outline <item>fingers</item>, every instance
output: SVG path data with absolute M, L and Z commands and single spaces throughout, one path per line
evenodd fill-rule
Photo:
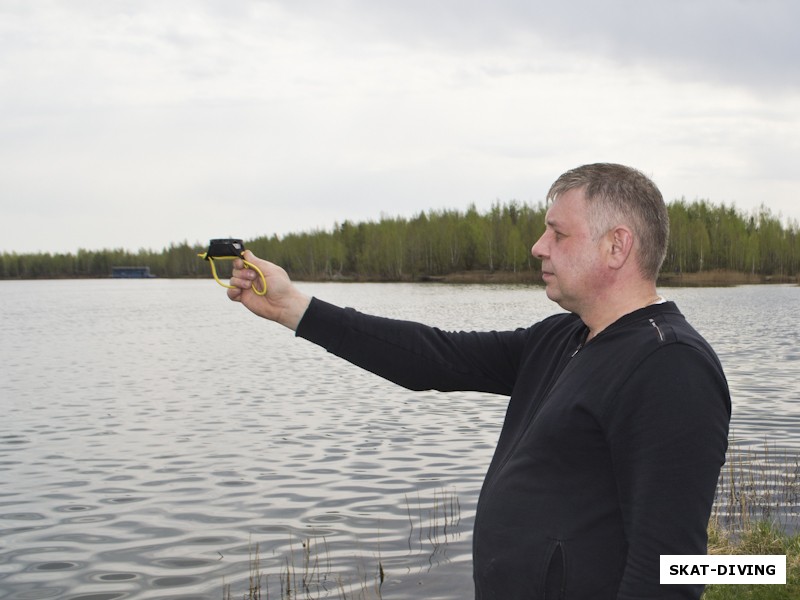
M 270 268 L 276 266 L 268 261 L 262 259 L 253 254 L 250 250 L 246 250 L 243 255 L 243 259 L 248 262 L 256 266 L 264 272 L 266 273 Z
M 233 262 L 233 277 L 240 277 L 243 273 L 247 274 L 248 273 L 252 274 L 254 272 L 250 269 L 248 269 L 246 262 L 253 264 L 261 264 L 266 265 L 266 262 L 256 257 L 250 250 L 246 250 L 242 256 L 242 258 L 236 258 Z M 245 278 L 249 278 L 246 275 Z
M 246 268 L 233 269 L 233 271 L 230 280 L 230 284 L 241 290 L 252 288 L 252 283 L 256 276 L 255 272 Z
M 252 280 L 252 271 L 246 267 L 245 262 L 242 258 L 236 258 L 233 262 L 233 268 L 231 278 L 231 285 L 240 285 L 233 281 L 234 279 L 241 280 L 242 283 Z
M 280 277 L 276 277 L 276 273 L 280 274 L 283 270 L 269 262 L 258 258 L 249 249 L 241 257 L 234 260 L 230 283 L 233 288 L 228 290 L 227 294 L 230 300 L 242 303 L 251 311 L 258 315 L 275 321 L 275 310 L 273 305 L 276 297 L 281 298 L 273 293 L 268 298 L 265 294 L 266 288 L 273 292 L 280 289 L 280 284 L 276 288 L 273 284 L 282 282 Z
M 229 282 L 234 288 L 228 290 L 228 296 L 231 300 L 241 302 L 242 300 L 242 294 L 244 290 L 251 289 L 258 274 L 247 267 L 244 260 L 250 261 L 254 256 L 249 250 L 245 254 L 245 260 L 238 258 L 234 259 L 231 277 Z

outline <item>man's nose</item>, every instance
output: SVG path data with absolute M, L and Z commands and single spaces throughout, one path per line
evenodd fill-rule
M 543 234 L 534 244 L 531 249 L 531 253 L 534 258 L 541 260 L 545 257 L 544 239 L 545 235 Z

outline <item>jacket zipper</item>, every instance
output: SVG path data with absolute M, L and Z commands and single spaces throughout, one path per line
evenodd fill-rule
M 650 324 L 654 327 L 658 334 L 659 338 L 661 342 L 665 341 L 664 335 L 663 334 L 661 330 L 655 322 L 653 318 L 649 319 Z

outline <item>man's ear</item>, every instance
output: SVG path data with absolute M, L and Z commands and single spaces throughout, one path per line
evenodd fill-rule
M 614 269 L 618 269 L 623 267 L 632 254 L 634 239 L 633 232 L 627 227 L 623 225 L 619 225 L 608 232 L 609 254 L 608 253 L 609 267 Z

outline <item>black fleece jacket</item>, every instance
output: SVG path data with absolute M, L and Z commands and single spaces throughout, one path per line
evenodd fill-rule
M 412 390 L 473 390 L 511 396 L 504 425 L 479 498 L 473 542 L 475 592 L 477 600 L 699 598 L 702 586 L 659 584 L 659 555 L 706 553 L 706 530 L 720 469 L 724 463 L 731 406 L 725 375 L 713 350 L 688 323 L 673 302 L 651 305 L 621 318 L 584 345 L 588 330 L 576 314 L 558 314 L 525 329 L 505 332 L 446 332 L 417 323 L 370 316 L 313 299 L 296 333 L 359 366 Z

